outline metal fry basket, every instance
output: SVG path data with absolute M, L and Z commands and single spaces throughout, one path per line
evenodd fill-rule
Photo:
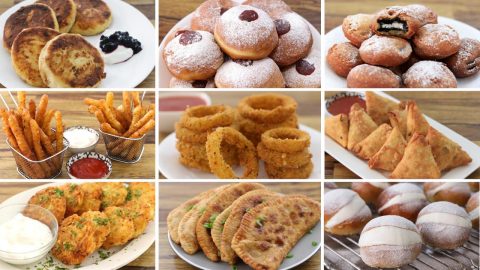
M 139 138 L 129 138 L 118 136 L 103 132 L 101 129 L 98 129 L 101 134 L 102 134 L 107 152 L 107 155 L 110 159 L 124 163 L 135 163 L 139 161 L 143 155 L 144 149 L 145 135 Z

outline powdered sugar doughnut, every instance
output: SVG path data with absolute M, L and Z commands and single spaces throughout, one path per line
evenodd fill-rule
M 473 39 L 467 38 L 462 39 L 459 51 L 455 54 L 445 59 L 445 62 L 455 76 L 461 78 L 471 76 L 479 72 L 480 70 L 480 41 Z
M 460 48 L 460 38 L 458 32 L 448 25 L 432 24 L 428 24 L 421 27 L 412 39 L 416 55 L 424 59 L 442 59 L 454 54 L 457 53 Z
M 471 221 L 474 228 L 479 229 L 479 216 L 480 212 L 479 205 L 479 192 L 473 193 L 466 205 L 466 209 L 469 214 L 470 218 Z
M 428 199 L 433 202 L 438 201 L 447 201 L 463 206 L 466 204 L 471 195 L 470 188 L 468 184 L 464 182 L 428 182 L 423 185 L 424 191 Z
M 452 203 L 443 201 L 433 203 L 425 207 L 419 214 L 416 224 L 424 243 L 433 247 L 445 249 L 454 249 L 461 246 L 468 241 L 469 236 L 472 226 L 468 213 L 461 207 Z
M 468 183 L 470 188 L 473 192 L 479 191 L 480 187 L 480 182 L 470 182 Z
M 319 55 L 314 54 L 310 54 L 309 56 L 298 61 L 294 64 L 290 66 L 283 71 L 283 75 L 286 83 L 286 87 L 293 88 L 321 88 L 321 59 Z
M 248 0 L 241 3 L 244 5 L 248 5 L 261 9 L 266 12 L 271 16 L 276 16 L 293 11 L 291 9 L 284 1 L 280 0 Z
M 422 239 L 414 223 L 400 216 L 383 216 L 371 220 L 364 228 L 360 236 L 359 242 L 361 259 L 368 265 L 372 267 L 383 268 L 396 268 L 412 262 L 417 258 L 421 251 L 422 245 Z
M 358 193 L 361 198 L 368 204 L 377 202 L 378 197 L 382 191 L 390 186 L 390 184 L 385 182 L 353 182 L 351 186 L 352 190 Z
M 278 43 L 278 37 L 275 25 L 273 21 L 267 13 L 260 9 L 250 6 L 240 5 L 231 8 L 223 14 L 217 22 L 214 32 L 215 39 L 224 52 L 234 59 L 255 60 L 262 59 L 268 56 L 274 50 Z
M 370 26 L 375 16 L 371 14 L 357 14 L 355 15 L 350 15 L 346 17 L 343 21 L 342 25 L 342 29 L 345 36 L 351 43 L 359 48 L 362 43 L 373 35 L 373 31 L 371 30 Z
M 352 69 L 357 66 L 363 64 L 363 60 L 361 59 L 360 54 L 358 48 L 354 46 L 348 42 L 344 42 L 346 43 L 341 43 L 333 45 L 328 51 L 327 58 L 327 62 L 332 70 L 338 75 L 346 78 L 351 70 Z
M 163 52 L 163 57 L 168 68 L 171 74 L 176 77 L 183 80 L 204 80 L 212 77 L 223 62 L 223 54 L 215 42 L 212 34 L 205 31 L 195 31 L 185 30 L 167 44 Z
M 275 19 L 274 21 L 279 39 L 278 44 L 270 56 L 279 66 L 287 66 L 294 63 L 308 54 L 313 44 L 313 39 L 309 27 L 302 17 L 295 13 L 291 12 L 282 15 Z
M 409 58 L 412 53 L 412 49 L 410 43 L 404 39 L 395 37 L 383 36 L 379 36 L 375 35 L 370 38 L 364 41 L 360 47 L 359 52 L 361 57 L 364 62 L 373 65 L 378 65 L 388 67 L 393 67 L 398 66 L 406 62 Z
M 431 9 L 423 5 L 417 4 L 412 4 L 410 5 L 404 6 L 404 9 L 408 11 L 407 12 L 420 21 L 420 25 L 422 26 L 426 24 L 437 24 L 438 19 L 438 15 Z
M 198 30 L 207 31 L 213 34 L 215 25 L 217 21 L 223 13 L 232 7 L 235 6 L 235 2 L 228 0 L 207 0 L 198 7 L 193 14 L 191 21 L 191 28 L 194 30 Z
M 219 68 L 215 77 L 215 83 L 218 88 L 281 88 L 285 87 L 285 82 L 280 70 L 273 60 L 269 58 L 256 61 L 250 60 L 228 60 Z
M 170 81 L 169 87 L 172 88 L 215 88 L 215 85 L 213 79 L 204 80 L 186 81 L 173 77 Z
M 400 77 L 390 70 L 386 68 L 382 67 L 375 66 L 367 64 L 363 64 L 355 67 L 351 70 L 347 77 L 347 87 L 352 88 L 399 88 L 401 83 Z
M 331 182 L 325 182 L 324 185 L 324 194 L 325 194 L 330 191 L 334 189 L 337 189 L 338 187 L 335 183 Z
M 457 88 L 457 81 L 454 75 L 448 68 L 444 63 L 433 61 L 420 61 L 411 66 L 403 76 L 403 82 L 407 88 Z
M 380 215 L 396 215 L 401 216 L 412 221 L 415 221 L 420 210 L 428 204 L 426 197 L 420 187 L 410 183 L 399 183 L 386 188 L 379 196 L 377 202 L 377 210 Z
M 330 233 L 340 235 L 351 235 L 359 233 L 365 225 L 372 217 L 372 213 L 361 197 L 354 191 L 347 189 L 335 189 L 325 194 L 324 203 L 324 208 L 325 230 Z

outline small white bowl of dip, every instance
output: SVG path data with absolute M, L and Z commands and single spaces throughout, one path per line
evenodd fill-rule
M 0 260 L 16 265 L 23 265 L 32 264 L 39 261 L 48 254 L 56 242 L 58 234 L 58 223 L 54 215 L 48 210 L 37 205 L 17 204 L 14 204 L 0 207 Z
M 75 153 L 91 152 L 95 151 L 95 148 L 99 140 L 100 136 L 98 132 L 94 129 L 82 126 L 75 126 L 71 127 L 64 131 L 64 137 L 70 142 L 69 149 L 72 153 L 77 154 Z

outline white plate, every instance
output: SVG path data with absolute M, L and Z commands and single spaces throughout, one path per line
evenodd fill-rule
M 467 177 L 478 168 L 480 167 L 480 147 L 466 138 L 438 122 L 424 115 L 429 124 L 447 137 L 461 146 L 463 150 L 467 152 L 471 156 L 472 162 L 465 166 L 463 166 L 453 169 L 442 174 L 441 179 L 464 179 Z M 368 166 L 368 162 L 355 156 L 353 153 L 344 148 L 329 137 L 325 135 L 325 151 L 353 172 L 363 179 L 388 179 L 390 172 L 371 169 Z M 383 92 L 378 91 L 377 94 L 398 102 L 400 101 Z M 324 103 L 323 107 L 326 113 L 326 116 L 330 116 Z
M 280 266 L 278 270 L 288 270 L 300 265 L 306 261 L 319 251 L 321 244 L 321 226 L 319 221 L 316 226 L 298 242 L 289 253 L 294 256 L 290 258 L 286 258 Z M 229 270 L 233 269 L 232 266 L 224 262 L 212 262 L 201 252 L 191 255 L 184 252 L 180 245 L 173 242 L 168 234 L 169 243 L 174 252 L 182 259 L 193 266 L 205 270 Z M 252 268 L 242 262 L 237 264 L 236 265 L 238 270 L 247 270 Z M 316 242 L 318 245 L 314 247 L 312 242 Z
M 159 79 L 158 83 L 160 88 L 169 88 L 169 83 L 172 77 L 173 77 L 168 70 L 162 56 L 163 49 L 166 46 L 165 41 L 166 37 L 161 42 L 159 50 L 160 50 L 159 57 L 159 64 L 157 67 L 159 71 Z M 321 36 L 314 26 L 312 25 L 305 19 L 306 22 L 310 28 L 312 34 L 313 40 L 312 50 L 317 50 L 320 52 L 321 48 L 320 43 L 321 45 Z M 178 29 L 183 28 L 190 27 L 191 19 L 194 13 L 191 13 L 185 17 L 176 24 L 168 33 L 165 37 L 169 36 Z M 238 2 L 240 1 L 235 1 Z
M 217 178 L 212 174 L 195 169 L 185 167 L 178 161 L 179 157 L 179 154 L 176 148 L 176 140 L 175 133 L 172 133 L 161 142 L 158 148 L 159 158 L 158 157 L 159 171 L 168 179 L 208 179 Z M 301 124 L 300 125 L 300 129 L 309 133 L 311 138 L 310 152 L 312 153 L 312 161 L 315 166 L 309 179 L 317 179 L 321 178 L 320 170 L 322 165 L 321 160 L 321 132 Z M 260 162 L 260 165 L 258 179 L 269 179 L 264 169 L 263 162 Z M 241 174 L 241 168 L 237 167 L 236 172 L 237 174 Z
M 40 265 L 39 269 L 52 270 L 59 269 L 54 266 L 64 267 L 65 269 L 88 270 L 113 270 L 121 268 L 139 257 L 146 252 L 155 241 L 155 227 L 154 222 L 150 222 L 145 232 L 137 238 L 125 245 L 120 247 L 115 247 L 108 250 L 102 250 L 111 254 L 107 259 L 102 260 L 97 250 L 91 255 L 80 265 L 67 267 L 58 261 L 49 254 L 39 262 L 30 265 L 18 266 L 8 264 L 0 260 L 0 269 L 5 270 L 27 270 L 38 269 L 34 266 Z M 37 192 L 51 186 L 58 186 L 64 183 L 53 183 L 36 187 L 17 194 L 11 197 L 0 204 L 0 207 L 7 205 L 27 203 L 32 196 Z M 43 266 L 42 263 L 46 262 L 49 258 L 53 258 L 54 265 L 50 267 Z
M 459 34 L 461 38 L 469 38 L 478 39 L 480 36 L 480 31 L 473 27 L 462 22 L 452 19 L 443 17 L 439 17 L 438 20 L 439 24 L 445 24 L 450 26 L 454 28 Z M 325 76 L 324 83 L 325 87 L 330 88 L 347 88 L 346 79 L 337 75 L 330 67 L 327 62 L 325 64 Z M 348 42 L 343 33 L 341 26 L 338 26 L 326 34 L 324 40 L 325 44 L 324 48 L 325 48 L 324 56 L 329 51 L 327 50 L 335 44 L 344 42 Z M 480 72 L 475 75 L 470 77 L 457 79 L 457 88 L 472 88 L 480 86 Z
M 107 75 L 99 87 L 104 88 L 134 88 L 144 81 L 154 68 L 155 60 L 155 29 L 151 22 L 138 10 L 129 4 L 121 0 L 104 0 L 111 9 L 113 19 L 111 24 L 107 31 L 128 31 L 132 37 L 138 39 L 142 44 L 143 50 L 125 62 L 113 65 L 105 65 L 105 71 Z M 32 87 L 24 82 L 15 72 L 11 64 L 11 58 L 7 50 L 2 47 L 0 51 L 0 83 L 7 88 L 23 88 Z M 25 0 L 14 6 L 9 9 L 0 16 L 0 28 L 3 33 L 5 23 L 9 16 L 15 12 L 22 6 L 32 4 L 36 0 Z M 84 37 L 93 45 L 98 48 L 101 34 L 96 36 Z

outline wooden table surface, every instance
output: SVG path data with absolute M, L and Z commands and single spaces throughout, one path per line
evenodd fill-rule
M 155 0 L 121 0 L 130 4 L 136 8 L 148 18 L 153 25 L 155 25 Z M 145 80 L 141 84 L 136 87 L 138 88 L 155 88 L 155 70 L 153 70 Z M 8 9 L 14 5 L 24 0 L 0 0 L 0 15 Z M 0 87 L 3 88 L 3 85 L 0 84 Z M 3 28 L 1 31 L 3 32 Z M 115 16 L 115 14 L 112 15 Z M 4 64 L 6 63 L 1 63 Z
M 155 245 L 152 245 L 144 254 L 126 266 L 119 269 L 121 270 L 155 270 Z M 32 188 L 42 185 L 47 183 L 38 183 L 40 182 L 32 183 L 15 183 L 0 183 L 0 204 L 7 199 L 14 195 Z
M 179 1 L 163 0 L 159 0 L 159 37 L 161 42 L 165 36 L 176 23 L 195 10 L 205 0 L 185 0 Z M 296 0 L 284 0 L 292 9 L 294 11 L 301 15 L 306 19 L 320 32 L 321 22 L 321 0 L 304 0 L 300 1 Z
M 299 122 L 300 123 L 320 131 L 320 102 L 321 96 L 320 92 L 295 92 L 287 91 L 282 93 L 293 97 L 299 104 L 297 111 Z M 207 92 L 212 100 L 212 104 L 224 104 L 236 107 L 241 98 L 246 96 L 255 94 L 260 92 L 251 92 L 229 91 L 222 92 Z M 161 132 L 159 135 L 159 143 L 170 134 Z M 165 178 L 164 176 L 160 174 L 160 178 Z M 174 131 L 174 127 L 172 125 L 172 132 Z
M 449 1 L 439 0 L 424 0 L 420 1 L 416 0 L 398 0 L 394 1 L 386 0 L 364 0 L 360 1 L 342 0 L 325 0 L 325 8 L 326 12 L 325 19 L 325 32 L 327 33 L 334 28 L 341 25 L 343 20 L 346 16 L 361 13 L 373 13 L 388 6 L 396 5 L 417 4 L 419 3 L 427 6 L 434 10 L 438 15 L 458 20 L 468 24 L 480 30 L 480 18 L 479 14 L 480 6 L 480 1 L 462 0 Z
M 90 97 L 96 99 L 105 98 L 105 92 L 79 92 L 69 91 L 67 92 L 47 92 L 49 99 L 49 108 L 58 110 L 62 112 L 64 124 L 66 128 L 80 125 L 98 129 L 99 125 L 95 117 L 87 112 L 87 107 L 83 102 L 84 97 Z M 139 162 L 134 164 L 128 164 L 112 161 L 113 165 L 113 170 L 110 179 L 151 179 L 155 178 L 155 141 L 154 132 L 150 131 L 146 137 L 143 156 Z M 22 178 L 17 172 L 16 164 L 13 158 L 11 151 L 6 143 L 5 133 L 1 132 L 0 139 L 0 170 L 2 174 L 0 178 L 8 179 L 13 178 Z M 64 159 L 64 164 L 62 174 L 56 179 L 68 179 L 69 177 L 66 171 L 66 163 L 71 154 L 67 152 Z M 35 92 L 27 92 L 27 100 L 33 97 L 38 105 L 40 97 L 44 93 Z M 155 102 L 155 95 L 153 91 L 146 94 L 144 101 L 146 105 Z M 97 146 L 96 151 L 102 154 L 106 154 L 102 136 Z M 10 104 L 10 108 L 15 108 L 6 91 L 0 91 L 0 93 Z M 115 105 L 121 105 L 121 92 L 115 92 Z M 4 107 L 2 102 L 0 107 Z
M 480 146 L 480 115 L 477 110 L 480 106 L 480 92 L 462 92 L 458 91 L 446 92 L 415 92 L 407 91 L 395 92 L 387 92 L 398 99 L 403 100 L 411 99 L 416 101 L 420 109 L 423 113 L 439 122 Z M 334 178 L 341 179 L 354 179 L 359 177 L 345 167 L 331 156 L 325 153 L 325 177 L 328 179 Z M 476 179 L 480 178 L 480 169 L 478 169 L 467 178 Z M 324 97 L 328 98 L 337 92 L 326 92 Z
M 166 219 L 169 212 L 176 207 L 185 201 L 193 197 L 203 191 L 225 184 L 226 183 L 197 183 L 188 182 L 186 183 L 159 183 L 160 192 L 159 207 L 159 224 L 160 228 L 159 249 L 159 260 L 160 270 L 170 270 L 174 269 L 183 270 L 189 270 L 196 269 L 185 262 L 176 255 L 169 245 L 167 235 Z M 303 194 L 319 201 L 321 196 L 321 183 L 294 183 L 282 182 L 280 183 L 262 183 L 272 190 L 276 192 L 287 194 Z M 316 270 L 320 269 L 320 252 L 319 252 L 303 264 L 295 269 L 310 270 Z

